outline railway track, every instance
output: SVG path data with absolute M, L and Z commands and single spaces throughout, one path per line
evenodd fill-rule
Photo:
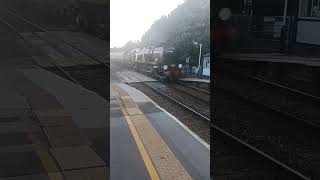
M 10 15 L 9 13 L 4 13 L 2 12 L 0 17 L 0 21 L 5 24 L 21 38 L 25 43 L 29 44 L 29 42 L 19 33 L 30 32 L 44 32 L 38 28 L 36 28 L 33 26 L 32 26 L 29 24 L 24 23 L 18 19 L 11 16 Z M 65 78 L 79 85 L 80 83 L 76 80 L 69 74 L 55 61 L 49 56 L 46 53 L 39 49 L 39 52 L 44 56 L 59 69 Z
M 180 81 L 176 82 L 176 83 L 189 88 L 193 89 L 197 91 L 203 92 L 203 93 L 208 95 L 208 97 L 211 93 L 210 90 L 208 90 L 196 87 L 196 86 L 189 85 L 186 83 L 184 83 Z
M 190 86 L 182 84 L 177 83 L 175 84 L 170 84 L 169 87 L 174 89 L 183 93 L 185 93 L 193 97 L 194 98 L 196 98 L 206 103 L 208 103 L 209 108 L 210 106 L 210 93 L 206 91 Z
M 308 126 L 304 126 L 300 123 L 287 118 L 287 116 L 279 116 L 279 113 L 273 111 L 248 100 L 242 97 L 219 88 L 216 88 L 217 98 L 216 100 L 219 107 L 219 111 L 217 111 L 217 119 L 216 123 L 220 126 L 254 147 L 261 150 L 272 157 L 295 169 L 308 177 L 317 179 L 319 176 L 319 167 L 317 158 L 313 159 L 313 157 L 317 157 L 320 147 L 317 142 L 317 140 L 320 134 L 316 129 L 312 129 Z
M 32 53 L 36 53 L 40 55 L 49 61 L 55 66 L 51 67 L 42 67 L 56 74 L 69 80 L 74 83 L 84 87 L 93 91 L 97 93 L 106 99 L 109 99 L 109 88 L 106 87 L 109 82 L 109 75 L 110 65 L 103 58 L 93 55 L 89 52 L 84 49 L 77 47 L 70 43 L 60 38 L 49 32 L 44 28 L 39 25 L 35 24 L 21 16 L 12 11 L 8 10 L 7 12 L 2 12 L 0 15 L 0 21 L 5 24 L 13 31 L 27 44 L 31 47 Z M 64 66 L 60 64 L 54 59 L 49 56 L 44 50 L 39 47 L 34 48 L 26 38 L 20 34 L 23 33 L 31 33 L 39 39 L 47 43 L 55 48 L 59 48 L 53 41 L 64 44 L 70 48 L 87 56 L 89 61 L 95 62 L 93 65 L 80 65 L 76 64 L 71 66 Z M 39 35 L 38 32 L 45 33 L 50 39 L 45 38 Z
M 320 177 L 319 170 L 320 168 L 318 158 L 320 147 L 317 142 L 320 135 L 318 131 L 319 125 L 314 119 L 314 115 L 318 113 L 317 109 L 319 102 L 317 98 L 296 90 L 285 87 L 262 79 L 233 72 L 223 74 L 221 71 L 217 76 L 218 82 L 215 89 L 216 93 L 216 101 L 221 103 L 216 105 L 219 107 L 220 115 L 218 123 L 222 127 L 228 130 L 250 144 L 264 151 L 292 167 L 311 179 L 317 179 Z M 221 115 L 228 112 L 232 114 L 228 117 Z
M 158 104 L 169 112 L 174 114 L 177 118 L 194 132 L 201 138 L 206 142 L 209 144 L 210 142 L 210 119 L 202 114 L 194 110 L 168 95 L 163 92 L 162 91 L 157 89 L 153 86 L 148 83 L 150 82 L 142 82 L 140 83 L 130 83 L 131 86 L 141 91 Z M 189 112 L 191 111 L 192 113 Z
M 213 123 L 211 123 L 212 132 L 211 139 L 205 138 L 211 135 L 208 133 L 210 125 L 206 123 L 204 126 L 199 125 L 199 122 L 208 122 L 208 119 L 199 113 L 176 99 L 176 97 L 172 97 L 167 92 L 163 92 L 163 87 L 158 89 L 152 85 L 148 84 L 151 82 L 145 82 L 141 83 L 130 84 L 134 87 L 143 92 L 153 100 L 166 109 L 180 120 L 193 131 L 208 143 L 211 141 L 215 148 L 211 153 L 216 158 L 212 161 L 213 165 L 211 171 L 213 172 L 212 176 L 218 179 L 286 179 L 310 179 L 304 175 L 269 155 L 237 137 L 229 133 L 229 132 Z M 205 128 L 205 136 L 201 133 L 203 132 L 202 128 Z M 230 163 L 234 165 L 230 169 Z M 213 137 L 217 138 L 212 141 Z M 225 169 L 229 169 L 226 173 Z M 266 176 L 266 171 L 269 174 Z
M 183 106 L 191 111 L 193 111 L 201 116 L 208 121 L 210 121 L 210 102 L 205 100 L 205 99 L 195 95 L 189 95 L 193 93 L 189 91 L 187 91 L 187 89 L 182 90 L 183 87 L 175 85 L 168 85 L 157 82 L 144 82 L 144 84 L 148 86 L 154 90 L 167 96 L 167 98 L 171 98 L 171 100 L 176 102 Z
M 299 177 L 284 171 L 275 164 L 269 161 L 258 154 L 254 153 L 249 149 L 245 146 L 231 138 L 219 132 L 215 132 L 212 136 L 214 136 L 216 140 L 212 142 L 212 147 L 215 148 L 211 150 L 211 175 L 213 179 L 222 180 L 249 180 L 267 180 L 288 179 L 292 180 L 296 179 L 300 179 Z
M 270 109 L 291 119 L 308 125 L 312 128 L 320 128 L 320 111 L 317 110 L 320 105 L 320 98 L 307 93 L 302 92 L 288 87 L 271 82 L 255 76 L 249 75 L 241 74 L 241 72 L 228 72 L 228 75 L 223 75 L 227 72 L 222 72 L 222 76 L 219 77 L 219 81 L 218 86 L 226 88 L 230 91 L 234 93 L 260 105 Z
M 283 96 L 281 97 L 283 101 L 288 102 L 287 104 L 282 104 L 282 106 L 274 107 L 279 109 L 286 114 L 287 114 L 293 117 L 298 120 L 303 121 L 309 124 L 314 127 L 318 128 L 320 127 L 320 123 L 319 119 L 320 115 L 317 110 L 320 104 L 320 98 L 316 96 L 297 90 L 288 87 L 275 83 L 263 79 L 255 76 L 248 76 L 250 79 L 259 83 L 263 83 L 266 86 L 270 86 L 276 91 L 281 92 L 277 94 Z M 269 107 L 271 104 L 270 102 Z M 273 93 L 275 93 L 274 90 Z M 269 104 L 264 104 L 267 105 Z
M 185 86 L 189 88 L 194 89 L 198 91 L 200 91 L 206 94 L 210 94 L 211 93 L 210 84 L 208 85 L 207 83 L 195 82 L 191 82 L 179 80 L 175 83 L 177 84 Z

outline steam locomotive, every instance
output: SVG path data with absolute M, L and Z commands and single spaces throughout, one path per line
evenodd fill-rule
M 127 60 L 131 63 L 135 70 L 141 72 L 150 76 L 158 79 L 164 82 L 174 81 L 183 75 L 182 64 L 177 62 L 177 58 L 176 56 L 175 49 L 171 47 L 165 48 L 167 47 L 146 47 L 142 48 L 133 49 L 127 56 Z

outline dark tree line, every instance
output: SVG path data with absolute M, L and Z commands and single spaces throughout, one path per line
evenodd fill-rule
M 208 53 L 210 49 L 210 0 L 185 0 L 183 4 L 180 5 L 175 9 L 167 16 L 162 16 L 159 20 L 155 21 L 149 29 L 143 36 L 140 42 L 134 42 L 130 41 L 124 46 L 124 50 L 128 50 L 133 47 L 152 46 L 174 46 L 177 50 L 177 56 L 179 61 L 184 61 L 186 57 L 191 56 L 191 63 L 196 64 L 198 60 L 199 47 L 195 46 L 192 41 L 195 41 L 203 44 L 202 49 L 203 54 Z

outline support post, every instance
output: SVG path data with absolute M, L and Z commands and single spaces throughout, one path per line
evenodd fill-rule
M 199 54 L 198 67 L 198 73 L 200 77 L 200 73 L 201 59 L 201 55 L 202 51 L 201 53 L 202 49 L 202 43 L 200 43 L 199 46 Z
M 286 25 L 286 20 L 287 12 L 288 4 L 288 0 L 285 0 L 284 9 L 283 21 L 283 25 Z

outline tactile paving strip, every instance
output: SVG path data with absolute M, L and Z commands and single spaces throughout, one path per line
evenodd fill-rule
M 130 117 L 138 132 L 140 137 L 142 140 L 159 174 L 162 179 L 182 179 L 186 180 L 188 179 L 192 179 L 188 173 L 178 160 L 177 160 L 175 156 L 156 130 L 151 124 L 147 118 L 143 115 L 135 115 Z
M 122 105 L 125 110 L 125 117 L 131 119 L 131 120 L 133 124 L 141 139 L 143 144 L 147 151 L 161 179 L 192 179 L 187 171 L 175 156 L 168 146 L 161 137 L 160 135 L 140 109 L 135 104 L 136 108 L 126 108 L 127 106 L 131 106 L 134 101 L 130 97 L 127 93 L 120 90 L 118 92 L 122 101 Z M 119 87 L 113 89 L 117 90 L 122 89 Z

